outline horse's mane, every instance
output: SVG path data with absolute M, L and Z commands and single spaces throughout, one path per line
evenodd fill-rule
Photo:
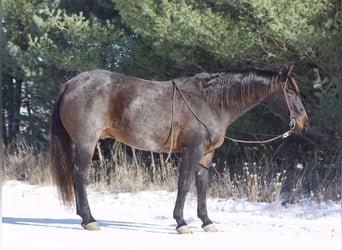
M 230 107 L 238 105 L 250 103 L 263 100 L 272 90 L 272 83 L 277 75 L 277 72 L 257 70 L 253 70 L 249 71 L 230 71 L 219 73 L 201 73 L 193 76 L 202 83 L 202 92 L 204 97 L 211 105 L 223 107 Z

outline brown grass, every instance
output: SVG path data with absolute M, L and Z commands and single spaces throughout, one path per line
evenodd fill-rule
M 333 200 L 340 200 L 341 180 L 341 174 L 337 167 L 331 164 L 324 167 L 320 161 L 311 157 L 302 165 L 294 166 L 296 171 L 289 172 L 285 170 L 278 170 L 274 163 L 268 157 L 264 156 L 260 159 L 251 159 L 247 162 L 242 162 L 238 172 L 233 172 L 227 164 L 219 173 L 214 166 L 210 168 L 211 176 L 211 183 L 209 191 L 209 196 L 228 198 L 228 197 L 243 198 L 253 201 L 271 202 L 283 199 L 287 202 L 296 203 L 308 198 L 316 201 Z M 146 164 L 146 154 L 136 153 L 135 157 L 128 156 L 126 146 L 116 142 L 111 150 L 112 157 L 108 159 L 99 151 L 99 159 L 91 163 L 89 174 L 89 183 L 94 189 L 99 190 L 107 189 L 134 192 L 146 190 L 162 190 L 173 191 L 177 190 L 178 169 L 174 161 L 165 162 L 166 154 L 150 154 Z M 35 185 L 51 185 L 49 170 L 49 156 L 46 150 L 37 150 L 37 145 L 29 144 L 22 140 L 17 140 L 3 150 L 2 180 L 18 180 L 27 181 Z M 195 192 L 195 188 L 192 186 L 191 192 Z
M 2 180 L 13 180 L 28 181 L 33 184 L 44 185 L 50 183 L 49 166 L 49 157 L 47 152 L 42 150 L 37 151 L 37 146 L 27 144 L 23 139 L 18 139 L 5 148 L 3 152 L 2 171 Z

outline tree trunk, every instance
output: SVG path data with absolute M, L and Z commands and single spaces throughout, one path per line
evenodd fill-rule
M 7 144 L 13 139 L 18 136 L 20 129 L 20 111 L 21 103 L 22 85 L 23 81 L 20 79 L 16 79 L 10 76 L 6 76 L 4 77 L 3 108 L 3 129 L 4 127 L 3 134 L 4 140 Z

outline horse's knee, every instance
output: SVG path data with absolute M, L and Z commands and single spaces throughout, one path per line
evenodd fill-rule
M 201 167 L 201 166 L 197 169 L 195 177 L 196 181 L 196 187 L 199 192 L 206 191 L 208 185 L 209 175 L 209 169 L 205 167 Z

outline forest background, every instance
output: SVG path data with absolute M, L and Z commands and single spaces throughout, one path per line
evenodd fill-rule
M 146 0 L 142 1 L 122 0 L 3 0 L 1 5 L 2 21 L 1 25 L 2 95 L 2 122 L 3 178 L 32 180 L 35 167 L 44 172 L 48 170 L 48 147 L 51 110 L 60 84 L 83 71 L 94 69 L 104 69 L 147 79 L 165 80 L 201 72 L 217 72 L 229 69 L 267 69 L 279 71 L 284 65 L 294 65 L 294 75 L 300 87 L 302 98 L 310 119 L 310 129 L 306 135 L 294 136 L 265 145 L 250 145 L 236 144 L 228 141 L 215 153 L 213 176 L 225 184 L 235 182 L 229 194 L 247 195 L 250 199 L 265 200 L 265 194 L 254 194 L 255 189 L 266 189 L 276 180 L 281 183 L 281 193 L 286 193 L 288 197 L 310 196 L 319 200 L 340 200 L 342 155 L 341 148 L 342 105 L 341 100 L 341 0 L 294 0 L 288 1 L 258 0 Z M 245 139 L 265 139 L 283 132 L 289 128 L 261 106 L 254 109 L 234 123 L 227 132 L 230 136 Z M 163 156 L 150 153 L 138 152 L 140 164 L 151 177 L 149 181 L 155 180 L 155 170 L 164 167 Z M 113 148 L 113 141 L 101 143 L 97 149 L 100 156 L 93 159 L 109 158 L 105 148 L 110 149 L 109 159 L 117 155 L 117 149 L 122 148 L 128 158 L 133 152 L 123 146 Z M 114 167 L 101 163 L 99 168 L 106 168 L 105 172 L 94 166 L 97 182 L 99 177 L 108 181 L 108 174 L 116 171 Z

